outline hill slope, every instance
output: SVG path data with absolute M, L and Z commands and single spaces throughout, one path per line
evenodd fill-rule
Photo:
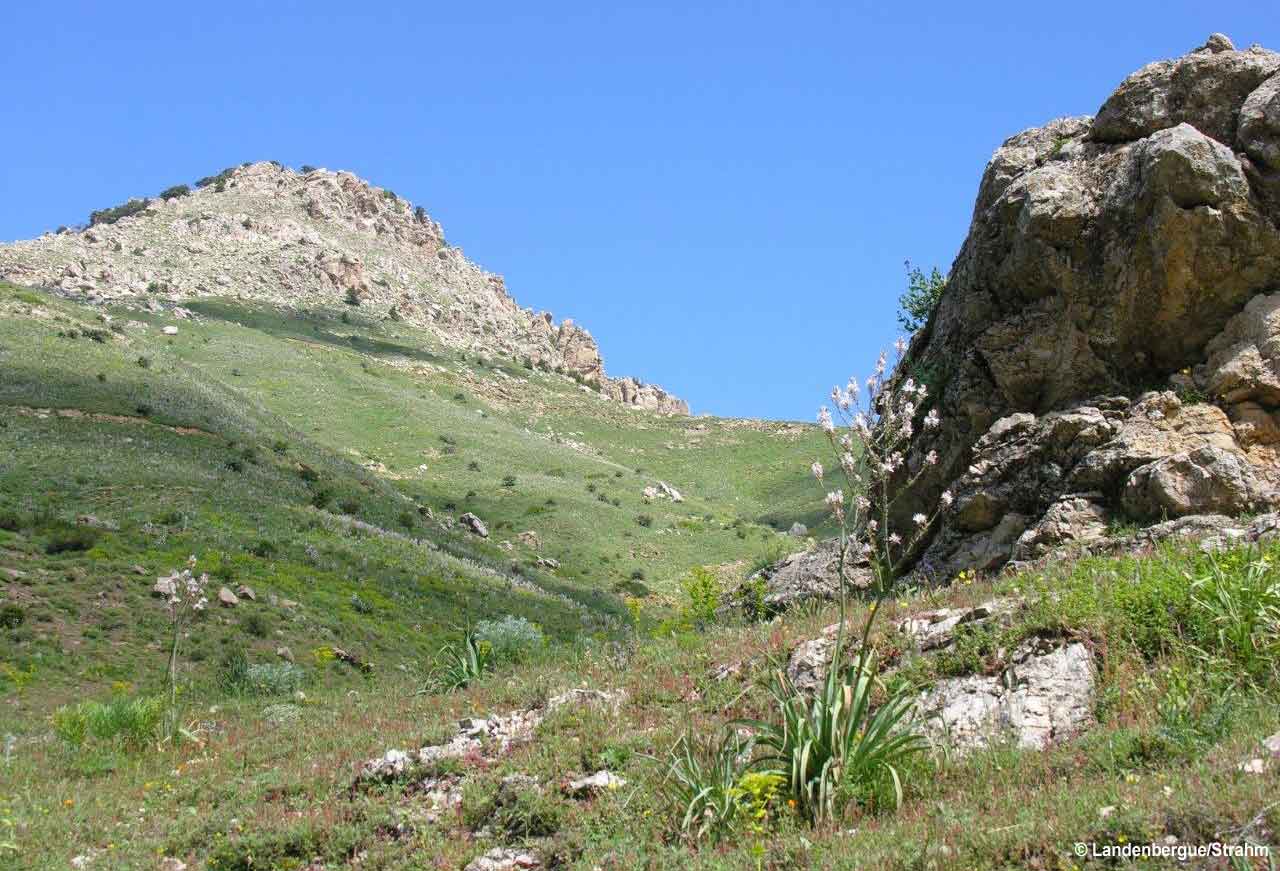
M 148 312 L 112 304 L 90 309 L 47 294 L 0 285 L 0 556 L 6 601 L 21 605 L 27 617 L 2 655 L 8 691 L 33 678 L 44 686 L 38 709 L 118 680 L 155 682 L 164 628 L 162 601 L 149 597 L 153 581 L 195 554 L 221 587 L 252 587 L 258 600 L 219 610 L 194 650 L 196 675 L 211 675 L 223 653 L 245 647 L 251 658 L 271 660 L 280 645 L 300 656 L 322 645 L 340 646 L 382 666 L 414 667 L 462 623 L 511 614 L 528 617 L 561 642 L 616 633 L 627 618 L 623 596 L 647 597 L 658 611 L 690 566 L 723 564 L 725 573 L 791 542 L 775 530 L 809 518 L 804 481 L 794 474 L 816 450 L 814 430 L 793 425 L 664 416 L 625 408 L 559 374 L 482 362 L 443 347 L 428 330 L 336 310 L 277 309 L 214 299 Z M 455 519 L 469 511 L 489 525 L 488 540 L 473 535 Z M 681 503 L 643 495 L 661 480 L 683 492 Z

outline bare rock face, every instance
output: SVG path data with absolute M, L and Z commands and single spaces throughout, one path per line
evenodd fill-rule
M 906 527 L 913 513 L 931 513 L 944 489 L 956 496 L 916 563 L 926 574 L 941 575 L 971 566 L 988 569 L 1102 538 L 1109 522 L 1255 510 L 1276 505 L 1280 412 L 1280 54 L 1257 48 L 1237 52 L 1227 38 L 1216 34 L 1204 46 L 1179 59 L 1151 64 L 1126 79 L 1093 118 L 1065 118 L 1012 137 L 993 155 L 979 187 L 972 224 L 936 312 L 911 343 L 902 370 L 928 385 L 944 424 L 933 431 L 918 426 L 902 479 L 922 473 L 894 506 L 894 525 Z M 923 468 L 928 452 L 937 451 L 939 463 Z
M 1008 736 L 1020 747 L 1041 750 L 1084 731 L 1093 721 L 1092 711 L 1096 684 L 1096 670 L 1090 650 L 1080 642 L 1059 646 L 1028 643 L 1015 652 L 1008 668 L 998 676 L 972 675 L 944 680 L 922 693 L 918 701 L 922 729 L 935 745 L 946 746 L 963 753 Z
M 163 299 L 172 302 L 231 295 L 280 306 L 304 308 L 344 303 L 428 329 L 446 346 L 483 355 L 507 357 L 570 376 L 627 405 L 663 413 L 688 414 L 687 404 L 658 387 L 609 378 L 592 334 L 569 320 L 556 324 L 551 314 L 520 307 L 508 293 L 502 277 L 482 270 L 446 241 L 442 228 L 420 208 L 351 174 L 318 169 L 303 174 L 270 161 L 234 167 L 185 196 L 142 201 L 141 211 L 116 221 L 0 246 L 0 276 L 15 283 L 48 288 L 88 300 Z

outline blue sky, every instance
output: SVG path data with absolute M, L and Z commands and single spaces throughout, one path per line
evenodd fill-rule
M 1255 41 L 1280 50 L 1280 16 L 1271 2 L 873 3 L 273 3 L 255 4 L 81 3 L 7 4 L 0 14 L 5 133 L 0 139 L 0 239 L 24 238 L 85 217 L 89 211 L 252 159 L 347 168 L 426 207 L 470 258 L 504 277 L 519 303 L 577 319 L 597 336 L 610 371 L 660 383 L 690 400 L 695 412 L 810 419 L 832 384 L 867 369 L 879 348 L 892 341 L 904 259 L 947 267 L 963 239 L 984 161 L 1005 137 L 1060 115 L 1092 113 L 1126 74 L 1151 60 L 1182 54 L 1219 29 L 1243 47 Z

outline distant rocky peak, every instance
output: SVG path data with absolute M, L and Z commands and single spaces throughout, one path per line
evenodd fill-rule
M 268 161 L 244 164 L 200 180 L 193 189 L 178 185 L 159 197 L 135 200 L 94 213 L 90 226 L 0 246 L 0 275 L 14 283 L 49 288 L 93 302 L 157 298 L 175 302 L 210 296 L 234 297 L 281 306 L 302 308 L 346 304 L 429 329 L 445 346 L 519 361 L 544 370 L 560 372 L 629 406 L 665 413 L 688 414 L 687 404 L 655 387 L 638 388 L 633 379 L 610 379 L 591 333 L 567 319 L 557 324 L 551 314 L 520 307 L 507 291 L 503 278 L 467 260 L 460 248 L 449 245 L 442 228 L 422 208 L 349 172 L 309 168 L 304 172 Z

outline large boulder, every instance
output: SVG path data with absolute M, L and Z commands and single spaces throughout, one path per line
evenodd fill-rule
M 996 152 L 982 177 L 970 229 L 935 313 L 911 342 L 901 370 L 926 383 L 944 425 L 916 429 L 891 515 L 894 526 L 908 528 L 915 513 L 931 515 L 945 490 L 955 498 L 914 557 L 925 574 L 943 575 L 961 568 L 995 568 L 1012 558 L 1035 558 L 1067 545 L 1089 545 L 1104 535 L 1110 521 L 1249 510 L 1274 504 L 1280 424 L 1280 83 L 1280 54 L 1257 48 L 1237 52 L 1226 37 L 1217 35 L 1184 58 L 1151 64 L 1128 78 L 1093 118 L 1064 118 L 1012 137 Z

